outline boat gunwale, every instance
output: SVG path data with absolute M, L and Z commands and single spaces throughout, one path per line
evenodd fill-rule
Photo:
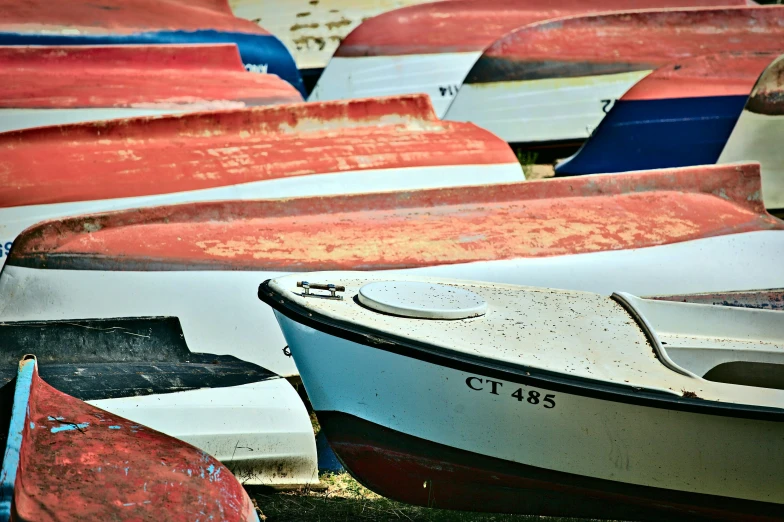
M 277 312 L 294 321 L 323 333 L 368 347 L 378 349 L 455 370 L 476 373 L 518 384 L 536 386 L 550 390 L 585 397 L 640 406 L 716 416 L 775 422 L 784 422 L 784 408 L 732 403 L 680 396 L 676 394 L 633 386 L 607 382 L 505 362 L 501 363 L 490 358 L 443 349 L 426 343 L 385 332 L 375 331 L 363 326 L 328 316 L 314 309 L 306 308 L 274 290 L 270 286 L 271 278 L 259 284 L 258 298 Z

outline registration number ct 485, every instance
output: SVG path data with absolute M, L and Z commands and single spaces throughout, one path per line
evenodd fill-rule
M 540 405 L 547 409 L 551 409 L 555 407 L 555 394 L 543 394 L 536 390 L 519 387 L 511 393 L 510 397 L 517 399 L 518 402 L 526 402 L 531 405 Z M 466 379 L 466 384 L 472 391 L 485 392 L 495 395 L 504 395 L 509 392 L 502 390 L 504 383 L 487 378 L 483 378 L 472 376 Z

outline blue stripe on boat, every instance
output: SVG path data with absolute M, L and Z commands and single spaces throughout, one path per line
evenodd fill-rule
M 746 95 L 648 100 L 618 100 L 588 140 L 576 154 L 556 167 L 556 175 L 572 175 L 619 172 L 710 164 L 716 163 L 747 100 Z
M 18 33 L 0 32 L 0 45 L 102 45 L 125 44 L 180 44 L 213 43 L 235 43 L 238 47 L 241 58 L 247 69 L 256 72 L 266 72 L 277 75 L 298 89 L 305 98 L 306 94 L 302 80 L 292 56 L 282 43 L 274 36 L 210 30 L 196 31 L 160 31 L 129 34 L 95 34 L 57 35 L 30 33 Z
M 6 522 L 10 519 L 12 506 L 14 488 L 19 462 L 19 456 L 23 438 L 23 432 L 26 420 L 33 373 L 36 365 L 36 359 L 27 359 L 20 362 L 16 380 L 10 424 L 0 477 L 0 522 Z

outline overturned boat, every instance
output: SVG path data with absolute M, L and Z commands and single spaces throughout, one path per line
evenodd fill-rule
M 340 43 L 353 29 L 366 20 L 384 12 L 412 5 L 421 4 L 432 0 L 386 0 L 382 2 L 375 0 L 321 0 L 317 2 L 310 0 L 228 0 L 234 16 L 257 22 L 272 34 L 279 38 L 292 54 L 306 84 L 310 78 L 315 81 L 334 53 Z
M 151 118 L 140 118 L 42 128 L 0 134 L 0 150 L 6 171 L 0 193 L 0 266 L 18 232 L 42 220 L 84 213 L 144 207 L 173 203 L 229 199 L 233 200 L 441 187 L 524 180 L 519 161 L 505 142 L 472 124 L 439 121 L 425 95 L 376 99 L 285 105 Z
M 784 456 L 780 450 L 784 432 L 784 325 L 779 312 L 643 299 L 624 292 L 609 297 L 588 293 L 477 282 L 352 272 L 325 272 L 284 276 L 261 284 L 258 297 L 273 307 L 324 432 L 346 468 L 366 487 L 392 499 L 430 507 L 577 517 L 648 520 L 700 517 L 727 520 L 780 520 L 784 504 Z
M 15 375 L 15 361 L 35 347 L 41 376 L 60 391 L 95 406 L 190 443 L 225 463 L 243 483 L 292 487 L 318 482 L 316 448 L 309 416 L 298 394 L 289 382 L 258 365 L 211 352 L 190 351 L 177 318 L 136 316 L 106 320 L 22 321 L 0 320 L 0 334 L 4 342 L 0 350 L 0 384 L 11 382 Z
M 0 276 L 0 321 L 20 321 L 105 319 L 104 328 L 117 318 L 147 316 L 177 317 L 190 350 L 237 357 L 287 377 L 298 374 L 270 312 L 263 316 L 254 305 L 253 281 L 295 271 L 330 270 L 399 270 L 419 274 L 612 293 L 613 288 L 626 288 L 642 295 L 751 290 L 783 287 L 784 223 L 767 214 L 759 198 L 759 166 L 751 164 L 704 167 L 429 190 L 259 201 L 232 201 L 185 204 L 60 219 L 36 225 L 18 236 Z
M 234 44 L 212 44 L 206 45 L 51 46 L 0 46 L 0 132 L 40 126 L 149 115 L 157 115 L 300 102 L 302 98 L 296 89 L 273 74 L 247 74 Z
M 459 121 L 471 121 L 493 132 L 509 142 L 549 144 L 578 142 L 588 137 L 604 117 L 606 109 L 636 83 L 657 68 L 678 59 L 723 52 L 771 51 L 781 52 L 784 40 L 784 8 L 772 6 L 653 10 L 574 17 L 522 27 L 503 36 L 485 50 L 466 77 L 444 118 Z
M 310 96 L 310 100 L 325 100 L 424 92 L 430 96 L 439 117 L 443 117 L 467 75 L 487 47 L 507 33 L 523 26 L 557 18 L 595 12 L 649 8 L 700 7 L 723 5 L 746 5 L 745 0 L 596 0 L 589 2 L 577 0 L 452 0 L 417 5 L 390 11 L 365 21 L 341 41 Z M 488 108 L 483 100 L 476 110 L 482 112 Z
M 735 125 L 758 78 L 777 57 L 779 53 L 726 53 L 679 60 L 661 67 L 642 79 L 614 103 L 608 103 L 607 114 L 576 155 L 556 165 L 556 175 L 571 175 L 618 172 L 716 163 Z M 747 157 L 748 162 L 757 158 Z
M 32 46 L 45 45 L 180 44 L 217 43 L 236 43 L 246 69 L 252 72 L 276 74 L 304 94 L 304 88 L 294 60 L 283 44 L 274 36 L 254 23 L 234 16 L 226 0 L 155 1 L 151 0 L 104 0 L 99 3 L 83 0 L 65 2 L 0 0 L 0 12 L 4 13 L 0 25 L 0 45 Z
M 779 212 L 784 212 L 784 151 L 780 145 L 784 139 L 784 56 L 780 56 L 763 72 L 755 86 L 727 142 L 718 159 L 718 163 L 728 163 L 740 161 L 760 161 L 762 168 L 762 188 L 763 198 L 766 206 Z
M 201 518 L 240 522 L 259 521 L 255 509 L 246 492 L 228 469 L 208 454 L 147 427 L 87 404 L 51 386 L 39 376 L 35 356 L 26 355 L 18 364 L 15 381 L 2 388 L 4 424 L 7 429 L 0 481 L 0 521 L 53 521 L 99 520 L 134 521 L 142 520 L 173 521 L 195 520 Z

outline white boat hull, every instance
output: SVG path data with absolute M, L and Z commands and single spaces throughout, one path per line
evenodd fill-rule
M 760 114 L 744 110 L 736 124 L 719 158 L 717 163 L 731 163 L 750 160 L 759 161 L 761 165 L 763 200 L 767 208 L 776 209 L 784 209 L 784 149 L 781 144 L 784 136 L 784 116 Z
M 205 451 L 225 464 L 241 483 L 255 485 L 292 486 L 318 483 L 317 457 L 315 442 L 309 416 L 298 394 L 285 379 L 277 378 L 259 382 L 230 387 L 194 390 L 165 394 L 86 401 L 95 406 L 185 441 Z
M 439 503 L 454 506 L 461 494 L 470 494 L 470 484 L 456 484 L 460 466 L 448 459 L 439 462 L 437 451 L 447 454 L 454 449 L 463 451 L 469 460 L 518 464 L 530 474 L 528 488 L 539 486 L 531 477 L 554 471 L 558 480 L 582 480 L 583 490 L 573 487 L 575 494 L 593 487 L 617 492 L 627 485 L 626 496 L 687 493 L 714 498 L 779 504 L 784 503 L 784 456 L 780 450 L 784 437 L 784 425 L 778 422 L 700 414 L 641 404 L 630 397 L 626 402 L 531 384 L 524 374 L 482 367 L 482 363 L 458 362 L 437 354 L 430 357 L 385 343 L 364 345 L 314 329 L 277 314 L 312 403 L 323 423 L 334 417 L 360 419 L 384 434 L 384 440 L 362 440 L 362 434 L 342 441 L 339 427 L 333 429 L 331 443 L 349 469 L 363 468 L 362 479 L 370 484 L 379 474 L 391 473 L 394 484 L 382 493 L 415 503 Z M 470 475 L 475 489 L 508 487 L 502 470 L 483 469 L 479 464 Z M 384 455 L 385 447 L 396 438 L 406 439 L 411 450 L 419 440 L 431 455 L 418 454 L 401 445 L 394 454 Z M 399 462 L 377 472 L 362 467 L 362 454 L 367 458 Z M 484 505 L 484 509 L 512 509 L 507 505 Z M 523 499 L 527 494 L 523 488 L 511 491 Z M 523 395 L 514 397 L 519 388 Z
M 4 132 L 36 127 L 77 123 L 144 116 L 153 116 L 185 113 L 204 109 L 198 105 L 191 108 L 176 109 L 134 108 L 85 108 L 63 109 L 0 109 L 0 132 Z M 237 103 L 236 106 L 243 107 L 243 103 Z M 227 108 L 233 108 L 230 104 Z
M 652 71 L 635 71 L 622 73 L 585 77 L 463 84 L 443 119 L 457 121 L 469 121 L 492 132 L 508 142 L 517 143 L 580 140 L 587 138 L 599 124 L 613 103 L 638 81 Z
M 35 269 L 8 265 L 0 275 L 0 318 L 7 321 L 155 316 L 178 317 L 191 351 L 229 355 L 260 365 L 282 376 L 295 376 L 299 372 L 293 360 L 284 354 L 285 342 L 270 310 L 257 306 L 256 289 L 263 280 L 278 276 L 280 272 L 230 271 L 112 271 Z M 784 251 L 784 231 L 757 231 L 646 248 L 561 256 L 443 265 L 389 272 L 589 291 L 609 295 L 618 289 L 640 295 L 675 294 L 784 287 L 784 272 L 780 269 Z
M 443 118 L 470 69 L 481 55 L 481 52 L 448 53 L 390 56 L 350 57 L 335 57 L 331 59 L 310 96 L 308 101 L 321 101 L 417 93 L 428 94 L 438 117 Z

